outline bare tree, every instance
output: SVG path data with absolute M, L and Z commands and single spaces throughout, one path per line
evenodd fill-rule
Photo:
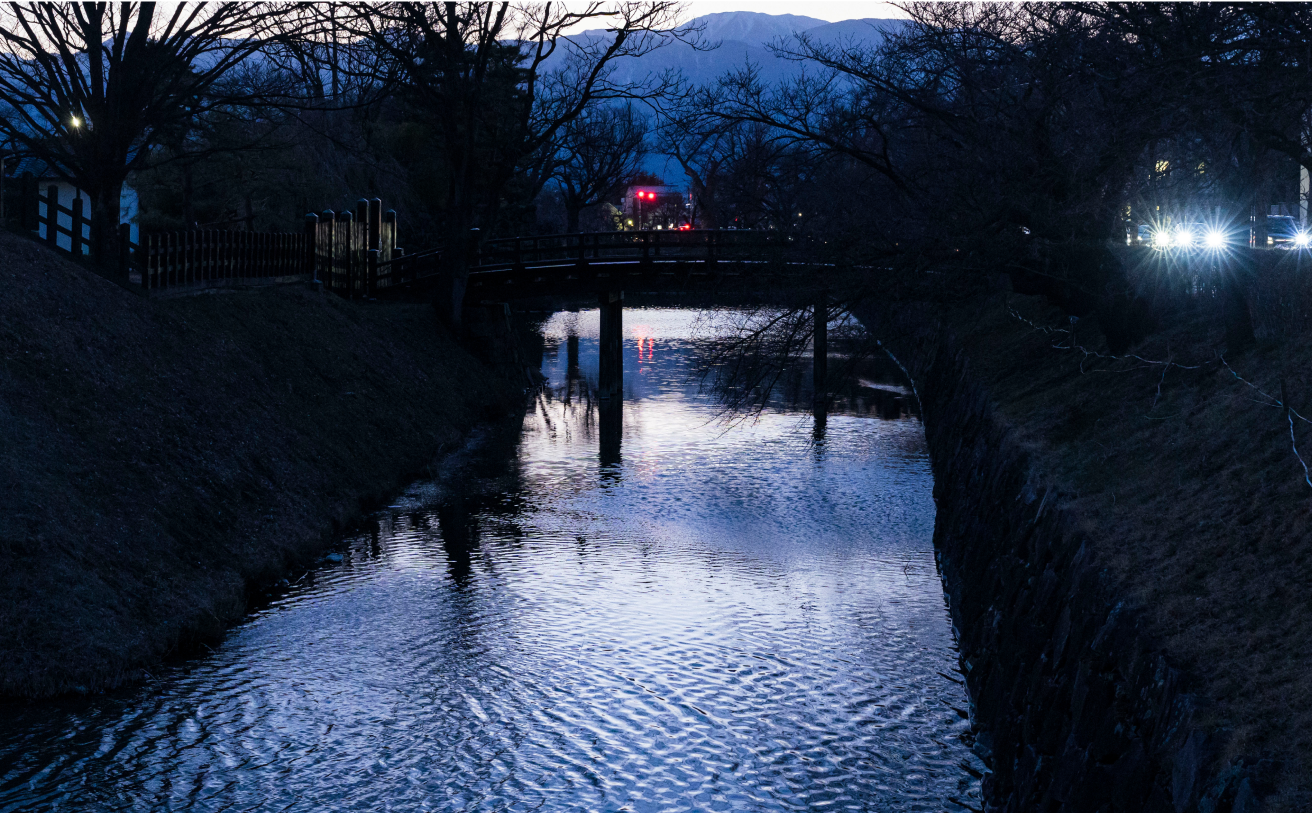
M 645 152 L 646 122 L 630 105 L 592 108 L 565 126 L 560 142 L 558 154 L 559 167 L 555 175 L 567 216 L 567 230 L 578 233 L 581 211 L 600 203 L 640 169 Z
M 606 3 L 593 1 L 573 8 L 561 4 L 463 3 L 408 3 L 352 4 L 348 24 L 357 42 L 375 55 L 373 74 L 391 84 L 436 137 L 435 149 L 445 177 L 444 229 L 447 245 L 463 246 L 473 226 L 495 226 L 506 187 L 524 165 L 539 162 L 567 126 L 591 106 L 613 101 L 646 98 L 666 92 L 675 83 L 672 76 L 649 76 L 637 81 L 616 80 L 618 63 L 642 56 L 677 38 L 687 38 L 696 32 L 676 29 L 683 9 L 669 0 Z M 460 251 L 454 251 L 451 262 L 456 282 L 450 306 L 457 321 L 465 273 Z M 602 33 L 566 34 L 589 24 L 606 27 Z M 540 184 L 550 175 L 539 170 L 533 174 Z M 527 187 L 524 191 L 530 199 L 538 190 Z
M 86 192 L 90 198 L 94 247 L 101 256 L 113 256 L 122 189 L 129 174 L 150 164 L 155 149 L 165 141 L 182 142 L 180 135 L 201 114 L 224 107 L 266 101 L 269 89 L 244 83 L 229 83 L 217 94 L 220 85 L 253 53 L 287 32 L 281 25 L 286 10 L 276 5 L 236 3 L 182 3 L 162 8 L 148 3 L 10 3 L 0 9 L 0 137 L 11 140 L 21 151 L 43 159 L 56 174 Z

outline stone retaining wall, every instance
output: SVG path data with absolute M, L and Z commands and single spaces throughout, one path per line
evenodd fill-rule
M 1120 599 L 1117 587 L 1097 563 L 1096 546 L 1077 517 L 1060 507 L 1057 488 L 1044 480 L 1039 452 L 1025 448 L 971 370 L 970 353 L 954 332 L 926 310 L 903 308 L 897 314 L 861 313 L 862 319 L 902 362 L 917 384 L 933 466 L 937 507 L 935 544 L 972 701 L 978 751 L 992 769 L 983 786 L 991 811 L 1185 811 L 1249 813 L 1260 808 L 1262 765 L 1221 761 L 1225 732 L 1210 732 L 1197 722 L 1205 702 L 1187 693 L 1187 678 L 1168 665 L 1140 627 L 1137 610 Z

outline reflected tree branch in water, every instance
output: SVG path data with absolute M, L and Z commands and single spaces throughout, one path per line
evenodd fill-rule
M 718 340 L 706 343 L 694 360 L 693 375 L 700 377 L 702 390 L 715 396 L 720 401 L 719 419 L 731 423 L 755 419 L 769 406 L 811 407 L 812 397 L 803 374 L 814 339 L 814 313 L 811 307 L 771 307 L 715 312 L 703 316 L 703 329 Z M 845 303 L 831 303 L 827 311 L 831 345 L 840 352 L 831 361 L 829 392 L 824 393 L 828 408 L 855 390 L 858 372 L 871 361 L 887 354 L 887 350 L 867 333 Z M 902 376 L 909 378 L 904 367 L 890 356 Z

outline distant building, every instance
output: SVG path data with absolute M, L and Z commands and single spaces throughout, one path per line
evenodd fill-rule
M 622 203 L 623 229 L 631 230 L 676 229 L 688 224 L 691 210 L 690 199 L 686 193 L 673 185 L 631 185 L 625 191 Z
M 31 157 L 23 157 L 4 166 L 10 178 L 20 178 L 26 173 L 31 173 L 36 180 L 38 191 L 43 200 L 49 186 L 55 186 L 58 191 L 58 205 L 71 208 L 73 200 L 80 197 L 84 200 L 84 211 L 88 220 L 91 216 L 91 205 L 89 196 L 72 184 L 59 178 L 42 159 Z M 131 242 L 139 242 L 139 228 L 137 224 L 139 201 L 135 190 L 125 184 L 120 197 L 120 222 L 131 224 Z M 58 247 L 71 251 L 71 237 L 60 232 L 56 238 Z M 59 214 L 60 224 L 71 229 L 72 224 L 70 215 Z M 40 223 L 37 230 L 38 236 L 44 239 L 46 235 L 46 226 Z M 43 202 L 40 206 L 40 213 L 44 217 L 46 213 Z M 6 206 L 13 205 L 10 201 L 6 201 Z

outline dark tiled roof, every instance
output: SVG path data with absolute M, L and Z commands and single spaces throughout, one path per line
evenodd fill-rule
M 16 161 L 5 163 L 6 174 L 11 177 L 20 177 L 26 172 L 30 172 L 35 178 L 58 178 L 45 161 L 39 158 L 30 156 L 22 156 Z

